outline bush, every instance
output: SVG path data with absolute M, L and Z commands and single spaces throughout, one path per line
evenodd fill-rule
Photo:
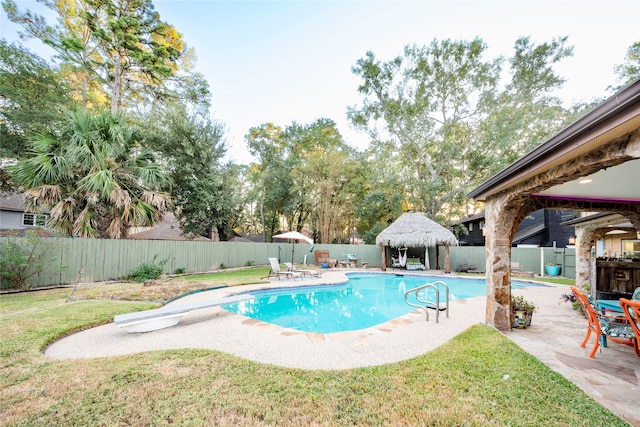
M 156 254 L 153 259 L 150 263 L 145 263 L 141 264 L 138 268 L 125 277 L 126 280 L 132 280 L 138 282 L 144 282 L 148 280 L 154 280 L 158 278 L 162 275 L 164 271 L 164 267 L 170 258 L 168 257 L 162 261 L 156 262 L 158 255 Z
M 184 268 L 176 268 L 174 272 L 174 274 L 182 274 L 186 272 L 186 269 Z
M 27 280 L 33 276 L 43 272 L 45 268 L 49 271 L 53 270 L 52 264 L 57 257 L 47 255 L 51 248 L 42 237 L 33 231 L 29 230 L 24 238 L 16 237 L 10 237 L 2 238 L 2 243 L 0 246 L 0 276 L 2 289 L 28 289 Z

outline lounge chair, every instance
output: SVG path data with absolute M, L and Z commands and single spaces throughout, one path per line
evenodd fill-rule
M 607 346 L 607 338 L 615 342 L 627 345 L 634 346 L 636 336 L 628 325 L 619 324 L 620 316 L 612 317 L 606 316 L 602 313 L 595 300 L 587 296 L 575 287 L 572 286 L 571 289 L 580 305 L 584 314 L 588 321 L 588 330 L 585 338 L 581 345 L 584 349 L 592 333 L 595 333 L 596 338 L 594 347 L 588 357 L 593 359 L 601 343 L 604 348 Z
M 284 262 L 283 264 L 288 268 L 288 271 L 302 273 L 303 276 L 317 277 L 321 277 L 319 272 L 315 270 L 301 269 L 297 269 L 293 264 L 288 262 Z
M 272 276 L 279 278 L 283 276 L 286 278 L 292 278 L 295 280 L 298 278 L 302 278 L 302 273 L 297 272 L 293 271 L 285 271 L 281 270 L 280 265 L 277 258 L 268 258 L 271 268 L 267 278 L 269 278 Z
M 406 262 L 406 269 L 409 270 L 426 270 L 426 268 L 424 264 L 422 264 L 419 258 L 408 258 Z
M 621 297 L 620 301 L 620 305 L 626 318 L 629 323 L 635 334 L 635 338 L 633 340 L 635 353 L 640 358 L 640 300 L 629 300 Z M 638 292 L 638 296 L 640 296 L 640 292 Z M 640 290 L 639 287 L 636 291 Z

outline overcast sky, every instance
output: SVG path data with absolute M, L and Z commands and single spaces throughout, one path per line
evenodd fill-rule
M 584 1 L 417 1 L 409 2 L 387 1 L 201 1 L 153 0 L 162 20 L 175 26 L 189 46 L 194 47 L 198 56 L 197 70 L 204 74 L 213 92 L 211 116 L 227 125 L 228 158 L 240 164 L 250 161 L 244 137 L 250 128 L 269 122 L 285 127 L 293 122 L 308 124 L 319 118 L 333 119 L 348 143 L 360 149 L 366 146 L 367 138 L 351 129 L 346 116 L 347 107 L 357 105 L 360 101 L 357 91 L 359 81 L 350 68 L 371 49 L 379 59 L 388 60 L 400 54 L 406 44 L 426 45 L 435 39 L 471 40 L 478 35 L 488 44 L 488 58 L 511 55 L 515 40 L 521 36 L 530 36 L 534 42 L 551 41 L 552 37 L 568 36 L 575 55 L 558 66 L 557 71 L 568 80 L 561 95 L 568 103 L 588 100 L 605 95 L 607 86 L 615 84 L 613 65 L 622 63 L 627 49 L 634 42 L 640 40 L 640 0 Z M 1 36 L 10 41 L 16 40 L 19 28 L 8 22 L 3 10 L 0 31 Z M 35 1 L 17 1 L 19 8 L 36 10 L 38 6 Z M 35 51 L 37 44 L 30 43 L 29 47 Z

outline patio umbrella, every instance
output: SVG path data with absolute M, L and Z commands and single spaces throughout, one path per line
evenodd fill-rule
M 276 235 L 272 235 L 273 239 L 291 240 L 293 245 L 292 248 L 292 258 L 291 262 L 293 267 L 294 254 L 295 248 L 295 241 L 301 242 L 305 242 L 311 244 L 315 242 L 310 238 L 296 231 L 290 231 Z

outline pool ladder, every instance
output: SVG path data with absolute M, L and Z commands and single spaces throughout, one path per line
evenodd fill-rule
M 449 316 L 449 289 L 447 284 L 441 281 L 436 281 L 436 282 L 425 284 L 409 290 L 405 292 L 404 297 L 405 301 L 408 305 L 422 309 L 425 311 L 427 322 L 429 319 L 429 314 L 428 309 L 436 310 L 436 323 L 438 323 L 439 317 L 439 312 L 441 311 L 440 304 L 440 286 L 444 287 L 446 294 L 446 304 L 445 308 L 447 319 Z M 427 300 L 420 297 L 420 292 L 424 290 L 425 291 L 430 288 L 435 289 L 435 303 Z M 416 299 L 420 304 L 409 301 L 408 297 L 412 294 L 414 294 Z

